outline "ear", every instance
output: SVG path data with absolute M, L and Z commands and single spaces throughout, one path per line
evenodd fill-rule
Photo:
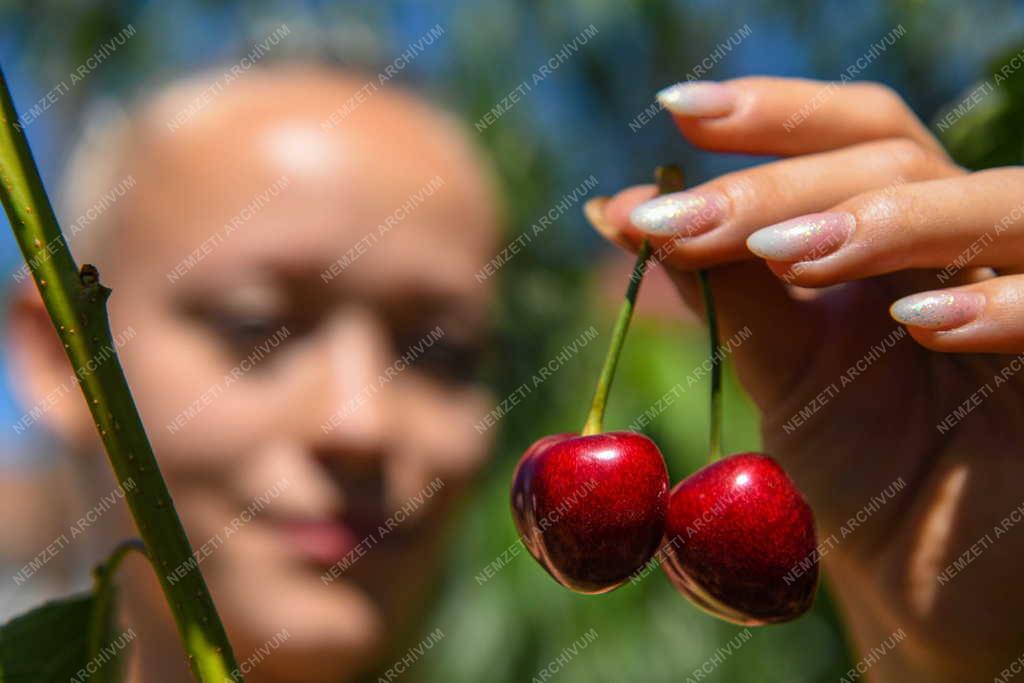
M 10 369 L 15 391 L 25 410 L 14 427 L 19 431 L 30 431 L 44 425 L 67 443 L 79 445 L 90 439 L 97 439 L 90 414 L 85 404 L 74 372 L 32 279 L 26 278 L 14 287 L 8 306 L 8 339 L 10 358 Z

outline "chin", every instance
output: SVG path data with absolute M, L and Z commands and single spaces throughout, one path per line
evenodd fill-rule
M 251 570 L 247 573 L 232 573 L 229 589 L 219 591 L 218 606 L 223 614 L 239 665 L 251 657 L 255 662 L 247 675 L 246 680 L 295 681 L 305 683 L 339 683 L 356 680 L 372 671 L 391 645 L 383 610 L 366 591 L 354 583 L 343 578 L 326 585 L 320 581 L 316 572 L 278 571 L 257 572 Z

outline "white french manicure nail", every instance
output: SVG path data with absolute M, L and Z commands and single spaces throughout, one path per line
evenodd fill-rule
M 690 81 L 676 84 L 665 88 L 657 93 L 657 99 L 666 109 L 680 116 L 699 118 L 721 117 L 729 114 L 734 110 L 736 103 L 736 93 L 729 85 L 711 81 Z

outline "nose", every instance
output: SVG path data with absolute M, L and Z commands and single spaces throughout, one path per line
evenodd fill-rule
M 319 398 L 321 405 L 309 412 L 318 417 L 313 447 L 318 458 L 324 461 L 341 459 L 354 466 L 359 460 L 378 467 L 388 437 L 389 399 L 383 379 L 389 356 L 390 342 L 386 332 L 369 311 L 340 314 L 327 322 L 317 353 L 318 390 L 313 393 L 314 404 Z

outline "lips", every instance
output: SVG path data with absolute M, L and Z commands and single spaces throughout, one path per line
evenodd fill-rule
M 379 546 L 402 544 L 414 535 L 412 527 L 418 524 L 412 520 L 405 520 L 400 523 L 389 523 L 389 516 L 377 510 L 352 510 L 337 518 L 315 519 L 293 519 L 277 522 L 285 541 L 306 559 L 316 564 L 326 566 L 341 563 L 352 565 Z
M 304 557 L 318 564 L 329 565 L 341 561 L 356 549 L 363 540 L 351 526 L 339 520 L 319 520 L 317 521 L 293 521 L 285 522 L 280 525 L 286 541 Z

